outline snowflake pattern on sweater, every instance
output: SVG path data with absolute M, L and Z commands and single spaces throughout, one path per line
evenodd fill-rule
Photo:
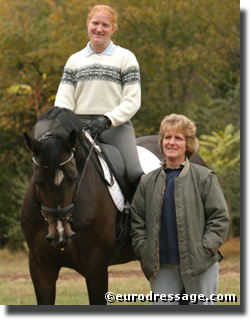
M 101 81 L 110 81 L 124 86 L 133 84 L 140 83 L 140 75 L 139 70 L 137 66 L 132 66 L 128 68 L 123 72 L 121 73 L 120 69 L 116 67 L 108 65 L 102 65 L 97 63 L 91 65 L 80 68 L 76 70 L 68 69 L 70 68 L 65 68 L 63 76 L 60 83 L 70 84 L 69 85 L 77 86 L 78 82 L 98 80 Z

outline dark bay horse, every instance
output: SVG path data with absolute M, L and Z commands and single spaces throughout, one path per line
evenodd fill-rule
M 106 305 L 105 294 L 108 290 L 108 262 L 115 244 L 117 223 L 121 217 L 121 213 L 117 210 L 109 193 L 108 189 L 96 167 L 95 163 L 96 155 L 92 153 L 87 144 L 81 128 L 81 123 L 77 115 L 66 109 L 54 107 L 41 115 L 33 130 L 32 137 L 24 133 L 25 143 L 33 153 L 33 174 L 24 199 L 21 215 L 21 223 L 24 235 L 29 248 L 29 266 L 38 304 L 55 304 L 56 283 L 61 267 L 67 267 L 73 269 L 85 277 L 90 304 Z M 131 246 L 131 241 L 128 237 L 126 242 L 114 258 L 111 264 L 119 264 L 128 262 L 136 259 Z M 149 150 L 157 144 L 157 136 L 137 140 L 139 145 L 146 145 Z
M 85 146 L 80 120 L 74 113 L 66 109 L 54 107 L 40 117 L 33 130 L 33 138 L 24 133 L 25 141 L 28 147 L 33 153 L 33 174 L 24 199 L 21 215 L 21 224 L 29 249 L 29 266 L 38 304 L 55 304 L 55 287 L 59 272 L 62 267 L 72 268 L 85 277 L 88 291 L 90 304 L 106 304 L 105 296 L 108 286 L 107 262 L 111 254 L 115 241 L 115 226 L 119 217 L 118 212 L 109 193 L 108 189 L 93 162 L 94 154 L 89 160 L 81 184 L 79 181 L 85 166 L 90 151 Z M 135 259 L 129 239 L 128 242 L 115 258 L 112 264 L 128 262 Z

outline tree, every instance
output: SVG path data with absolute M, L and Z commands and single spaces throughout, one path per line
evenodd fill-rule
M 236 183 L 239 187 L 239 182 L 240 176 L 239 172 L 240 168 L 240 130 L 236 130 L 232 124 L 228 124 L 225 128 L 224 131 L 214 132 L 210 135 L 200 135 L 200 152 L 201 154 L 209 165 L 215 172 L 217 174 L 220 181 L 223 189 L 225 193 L 230 215 L 230 220 L 231 234 L 232 236 L 232 215 L 233 217 L 232 202 L 233 187 Z M 238 174 L 237 179 L 239 181 L 234 181 L 236 172 Z M 239 202 L 237 208 L 239 211 Z
M 152 2 L 147 0 L 139 1 L 128 1 L 126 10 L 124 10 L 124 1 L 117 5 L 118 11 L 122 13 L 120 19 L 119 30 L 117 34 L 120 44 L 132 50 L 136 55 L 141 66 L 142 84 L 142 108 L 133 119 L 137 135 L 157 133 L 161 119 L 167 114 L 174 112 L 184 114 L 197 122 L 198 132 L 204 132 L 209 122 L 204 112 L 212 99 L 224 98 L 228 91 L 239 82 L 240 47 L 239 42 L 240 27 L 239 20 L 239 3 L 235 1 L 221 1 L 203 0 L 198 2 L 194 0 L 188 1 L 181 0 Z M 220 130 L 226 122 L 222 122 Z M 211 132 L 210 127 L 205 133 Z M 211 115 L 216 117 L 216 113 Z

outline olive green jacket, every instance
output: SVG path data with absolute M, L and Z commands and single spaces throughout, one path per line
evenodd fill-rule
M 175 201 L 177 225 L 180 262 L 180 269 L 182 274 L 186 273 L 190 275 L 194 278 L 201 274 L 217 261 L 221 260 L 222 256 L 218 250 L 227 237 L 229 226 L 229 215 L 227 205 L 222 191 L 217 178 L 213 171 L 199 165 L 193 164 L 186 160 L 185 165 L 180 174 L 175 180 Z M 148 279 L 157 273 L 159 269 L 159 233 L 160 229 L 163 197 L 166 181 L 166 176 L 163 168 L 159 168 L 143 176 L 132 201 L 131 214 L 131 229 L 132 245 L 135 253 L 141 263 L 142 270 Z

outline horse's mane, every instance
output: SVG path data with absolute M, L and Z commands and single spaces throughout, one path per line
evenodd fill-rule
M 54 133 L 60 138 L 64 138 L 68 136 L 72 130 L 76 130 L 79 139 L 82 140 L 83 137 L 82 132 L 82 127 L 81 122 L 79 118 L 75 113 L 68 109 L 64 108 L 57 107 L 55 106 L 41 114 L 38 119 L 38 122 L 46 120 L 56 120 L 51 122 L 53 125 L 51 126 Z

